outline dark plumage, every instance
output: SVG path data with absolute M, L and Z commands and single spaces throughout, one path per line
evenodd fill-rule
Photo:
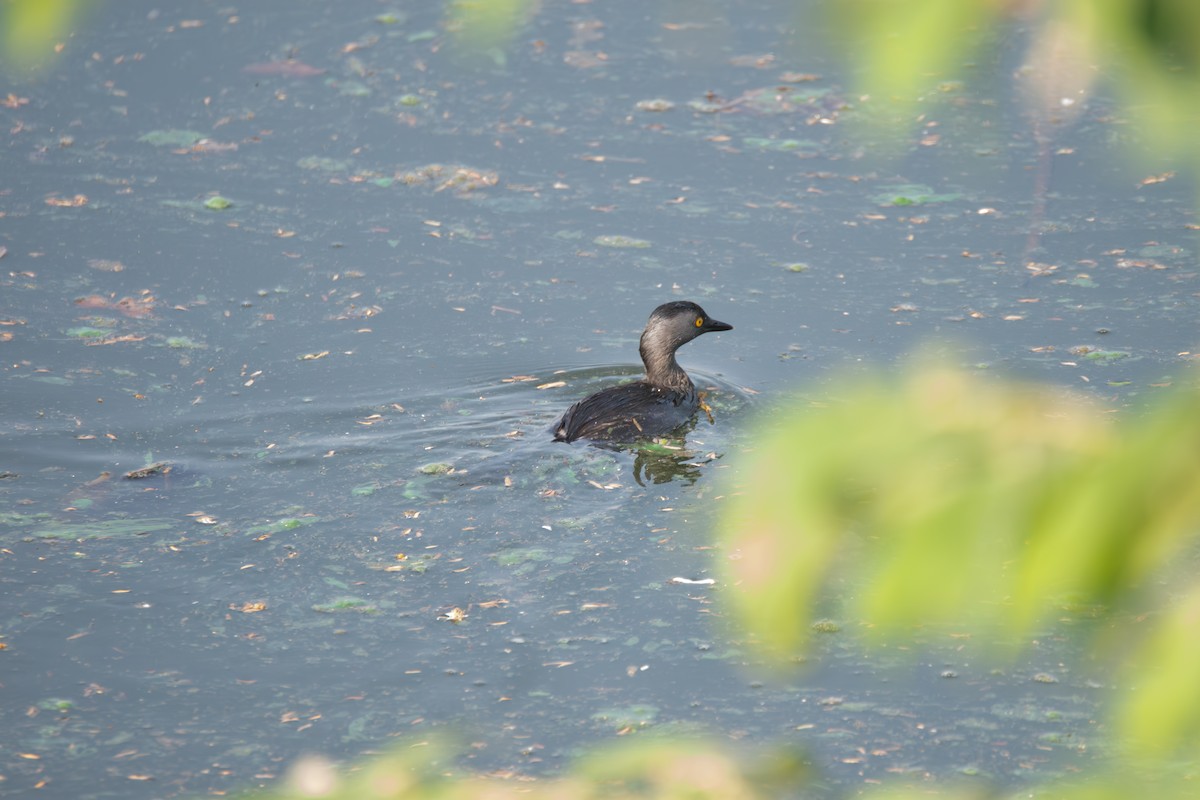
M 731 325 L 711 319 L 701 307 L 692 302 L 679 301 L 662 304 L 652 312 L 641 338 L 639 350 L 646 370 L 645 379 L 602 390 L 572 405 L 555 424 L 553 430 L 555 440 L 569 442 L 582 438 L 601 441 L 628 442 L 640 438 L 664 435 L 689 421 L 699 408 L 700 400 L 689 376 L 676 362 L 675 353 L 680 346 L 707 332 L 732 330 Z

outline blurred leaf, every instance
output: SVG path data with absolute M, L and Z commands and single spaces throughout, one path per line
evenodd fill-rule
M 910 133 L 929 111 L 936 86 L 971 72 L 971 64 L 989 58 L 988 51 L 1022 34 L 1027 37 L 1024 65 L 1014 73 L 1015 86 L 1024 100 L 1034 139 L 1044 146 L 1052 135 L 1051 125 L 1070 124 L 1084 111 L 1097 82 L 1108 80 L 1121 100 L 1119 122 L 1137 127 L 1137 135 L 1124 137 L 1137 143 L 1140 154 L 1157 165 L 1164 158 L 1183 158 L 1196 165 L 1200 155 L 1193 141 L 1200 110 L 1194 99 L 1200 94 L 1200 3 L 1190 0 L 1028 0 L 1013 3 L 990 0 L 829 0 L 822 5 L 833 19 L 858 80 L 855 90 L 867 100 L 859 105 L 862 120 L 886 136 L 872 140 L 896 151 L 908 141 Z
M 510 43 L 518 29 L 538 7 L 536 0 L 455 0 L 447 5 L 448 22 L 447 27 L 453 34 L 460 53 L 470 58 L 490 57 L 494 62 L 503 63 L 505 56 L 502 49 Z
M 850 388 L 843 400 L 827 407 L 804 409 L 760 432 L 762 446 L 740 472 L 736 495 L 726 507 L 721 523 L 729 545 L 728 578 L 739 588 L 731 597 L 742 623 L 778 656 L 793 656 L 828 601 L 821 588 L 835 583 L 849 619 L 861 619 L 877 636 L 902 637 L 921 625 L 1004 626 L 1019 640 L 1066 605 L 1113 604 L 1150 575 L 1194 535 L 1200 515 L 1200 421 L 1194 392 L 1181 392 L 1145 421 L 1116 426 L 1080 397 L 1041 387 L 984 380 L 970 373 L 918 368 L 899 385 L 873 381 Z
M 919 99 L 947 76 L 958 72 L 969 54 L 977 51 L 1004 5 L 988 0 L 842 0 L 825 4 L 837 27 L 846 41 L 846 51 L 852 54 L 861 77 L 857 89 L 870 96 L 874 107 L 884 112 L 877 121 L 886 127 L 899 120 L 907 127 L 917 117 Z M 894 144 L 902 144 L 898 136 Z
M 1200 638 L 1196 635 L 1200 625 L 1200 586 L 1195 586 L 1168 610 L 1164 617 L 1157 622 L 1147 642 L 1139 648 L 1126 677 L 1132 689 L 1122 703 L 1117 715 L 1118 728 L 1135 756 L 1170 758 L 1179 755 L 1194 759 L 1196 742 L 1200 740 Z
M 55 52 L 55 45 L 71 33 L 73 23 L 79 20 L 81 5 L 79 0 L 7 0 L 0 4 L 0 33 L 3 49 L 0 55 L 20 68 L 36 66 L 47 61 Z
M 689 800 L 749 800 L 760 796 L 731 754 L 716 744 L 686 738 L 642 740 L 626 742 L 596 750 L 581 761 L 573 772 L 587 783 L 576 786 L 575 793 L 562 793 L 571 783 L 560 784 L 560 791 L 549 791 L 547 797 L 622 797 L 677 798 Z

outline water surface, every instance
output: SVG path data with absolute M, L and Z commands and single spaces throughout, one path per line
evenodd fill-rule
M 830 796 L 892 774 L 936 783 L 976 775 L 1013 786 L 1084 767 L 1104 749 L 1096 723 L 1110 677 L 1077 657 L 1069 631 L 1050 631 L 1000 673 L 937 633 L 920 634 L 907 654 L 867 648 L 844 620 L 803 671 L 782 679 L 756 671 L 758 657 L 721 618 L 720 587 L 700 583 L 723 556 L 711 543 L 725 467 L 754 445 L 745 433 L 756 411 L 836 397 L 837 374 L 905 369 L 907 353 L 932 338 L 947 361 L 1074 386 L 1127 414 L 1183 373 L 1195 345 L 1197 292 L 1190 181 L 1140 182 L 1175 165 L 1129 166 L 1112 106 L 1101 99 L 1059 137 L 1037 250 L 1029 251 L 1039 149 L 1008 87 L 1024 32 L 1006 31 L 993 56 L 962 68 L 961 85 L 930 103 L 942 137 L 887 162 L 844 124 L 861 105 L 814 9 L 789 3 L 692 7 L 629 3 L 546 5 L 502 48 L 459 59 L 438 4 L 192 4 L 183 10 L 130 1 L 100 6 L 80 22 L 52 69 L 7 77 L 8 90 L 27 101 L 2 107 L 6 168 L 0 184 L 0 473 L 4 727 L 0 773 L 11 796 L 166 798 L 270 783 L 301 752 L 353 759 L 399 738 L 456 730 L 467 768 L 553 775 L 586 746 L 649 729 L 710 732 L 746 746 L 804 747 Z M 651 308 L 673 298 L 696 300 L 736 330 L 689 344 L 679 359 L 712 394 L 716 424 L 701 420 L 677 453 L 640 454 L 552 444 L 546 431 L 564 407 L 598 386 L 636 374 L 637 337 Z M 123 473 L 167 461 L 170 474 L 128 481 Z

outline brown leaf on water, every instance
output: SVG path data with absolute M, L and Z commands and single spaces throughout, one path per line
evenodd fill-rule
M 820 75 L 810 73 L 790 72 L 783 72 L 779 77 L 779 80 L 784 83 L 791 83 L 812 82 L 820 80 Z
M 764 54 L 762 55 L 745 55 L 730 57 L 729 62 L 732 66 L 739 67 L 749 67 L 759 69 L 764 69 L 769 67 L 775 62 L 775 56 L 772 54 Z
M 77 194 L 69 198 L 64 198 L 54 195 L 47 197 L 45 201 L 47 205 L 59 207 L 82 207 L 88 203 L 88 198 L 82 194 Z
M 126 297 L 116 300 L 98 295 L 92 295 L 74 300 L 76 305 L 85 308 L 101 309 L 115 311 L 132 318 L 143 318 L 152 316 L 155 299 L 152 295 L 145 295 L 139 298 Z
M 252 602 L 246 602 L 240 605 L 242 606 L 232 605 L 229 608 L 246 613 L 254 613 L 266 610 L 267 608 L 267 603 L 260 601 L 254 601 Z
M 1171 171 L 1154 176 L 1148 177 L 1139 182 L 1139 186 L 1146 186 L 1164 182 L 1174 177 L 1176 173 Z
M 102 308 L 107 309 L 109 305 L 110 300 L 101 296 L 95 295 L 75 299 L 75 304 L 83 308 Z
M 238 150 L 238 144 L 231 142 L 220 142 L 206 138 L 195 143 L 187 152 L 205 154 L 232 152 Z
M 153 475 L 164 475 L 170 472 L 172 467 L 168 462 L 158 462 L 142 468 L 125 473 L 124 476 L 127 479 L 139 479 L 149 477 Z
M 123 335 L 106 337 L 102 339 L 88 340 L 85 343 L 86 346 L 98 346 L 115 344 L 120 343 L 127 343 L 144 341 L 146 337 L 132 334 L 127 334 Z
M 116 302 L 116 309 L 126 316 L 136 318 L 143 318 L 152 316 L 155 299 L 152 295 L 145 295 L 138 298 L 124 297 Z

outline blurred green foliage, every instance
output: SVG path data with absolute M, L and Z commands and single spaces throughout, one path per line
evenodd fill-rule
M 398 746 L 380 758 L 341 771 L 322 757 L 310 757 L 294 763 L 284 783 L 275 790 L 239 795 L 246 800 L 321 798 L 328 800 L 456 800 L 588 800 L 632 798 L 660 798 L 666 800 L 751 800 L 779 796 L 797 785 L 798 765 L 787 757 L 768 758 L 747 767 L 718 743 L 693 740 L 636 738 L 598 749 L 579 762 L 568 776 L 540 780 L 514 780 L 506 776 L 457 775 L 450 766 L 454 750 L 445 740 L 417 741 Z
M 905 642 L 918 628 L 955 631 L 1017 648 L 1061 618 L 1104 618 L 1092 643 L 1097 657 L 1117 665 L 1124 690 L 1114 705 L 1110 727 L 1125 767 L 1160 779 L 1162 796 L 1182 796 L 1200 744 L 1200 584 L 1195 573 L 1200 515 L 1200 393 L 1192 386 L 1167 391 L 1155 408 L 1132 419 L 1114 419 L 1080 396 L 1040 386 L 997 381 L 945 368 L 915 368 L 904 381 L 869 381 L 845 385 L 841 400 L 774 417 L 754 438 L 760 445 L 742 466 L 720 522 L 728 552 L 726 579 L 738 623 L 784 665 L 804 649 L 811 621 L 831 612 L 875 636 Z M 1109 797 L 1111 778 L 1104 777 L 1076 797 Z M 1179 779 L 1168 765 L 1184 766 Z
M 820 591 L 835 573 L 856 586 L 849 615 L 869 621 L 883 635 L 925 624 L 961 624 L 979 628 L 1002 628 L 1009 639 L 1020 640 L 1065 610 L 1142 601 L 1134 590 L 1159 574 L 1196 537 L 1200 515 L 1200 398 L 1193 391 L 1176 391 L 1156 412 L 1134 421 L 1112 421 L 1081 397 L 1047 387 L 999 382 L 945 369 L 917 369 L 902 386 L 876 381 L 846 387 L 846 401 L 798 414 L 784 425 L 758 432 L 763 446 L 746 470 L 738 499 L 727 508 L 723 528 L 736 532 L 740 558 L 731 563 L 731 577 L 742 587 L 737 606 L 767 643 L 786 654 L 802 646 L 806 627 L 792 620 L 818 617 Z
M 446 28 L 453 35 L 457 53 L 467 60 L 478 60 L 482 59 L 501 64 L 506 61 L 505 48 L 509 46 L 520 27 L 538 7 L 536 0 L 452 0 L 446 4 L 447 16 Z
M 1121 102 L 1121 120 L 1137 129 L 1140 152 L 1200 163 L 1200 150 L 1192 137 L 1200 118 L 1196 97 L 1200 95 L 1200 3 L 1190 0 L 840 0 L 821 4 L 833 20 L 858 75 L 857 90 L 868 98 L 866 119 L 892 132 L 892 145 L 901 147 L 905 138 L 894 133 L 915 128 L 940 82 L 970 74 L 968 63 L 983 60 L 1010 23 L 1025 31 L 1025 63 L 1014 77 L 1014 88 L 1021 94 L 1036 134 L 1045 137 L 1048 126 L 1072 121 L 1101 85 L 1115 91 Z
M 0 53 L 4 64 L 21 68 L 39 66 L 48 61 L 55 52 L 55 45 L 69 34 L 72 25 L 77 24 L 83 5 L 79 0 L 1 0 L 0 5 Z

